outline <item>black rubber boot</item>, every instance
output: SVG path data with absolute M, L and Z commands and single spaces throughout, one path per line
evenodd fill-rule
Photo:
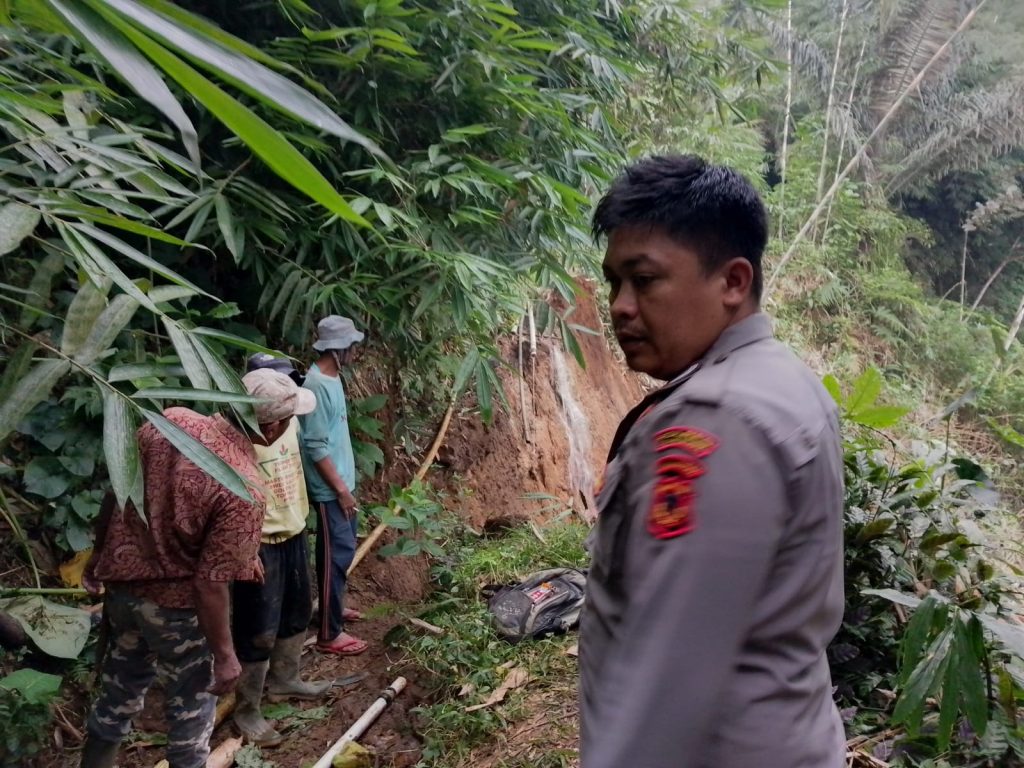
M 120 742 L 110 742 L 101 740 L 90 734 L 87 738 L 84 745 L 80 764 L 81 768 L 115 768 Z

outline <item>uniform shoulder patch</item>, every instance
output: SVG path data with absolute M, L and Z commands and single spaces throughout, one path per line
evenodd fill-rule
M 656 432 L 654 439 L 656 453 L 655 482 L 650 511 L 648 515 L 648 532 L 657 539 L 669 539 L 689 533 L 695 528 L 696 496 L 694 482 L 705 473 L 703 460 L 719 447 L 718 438 L 710 433 L 693 427 L 683 426 L 673 426 Z

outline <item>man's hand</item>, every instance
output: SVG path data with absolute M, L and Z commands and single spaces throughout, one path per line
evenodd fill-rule
M 257 557 L 255 564 L 253 581 L 261 585 L 265 583 L 265 568 L 261 558 Z
M 358 509 L 358 505 L 353 495 L 346 488 L 338 494 L 338 501 L 342 511 L 346 519 L 352 519 Z
M 231 653 L 218 657 L 214 656 L 214 682 L 208 690 L 213 694 L 219 696 L 225 695 L 234 689 L 241 672 L 241 667 L 235 654 Z

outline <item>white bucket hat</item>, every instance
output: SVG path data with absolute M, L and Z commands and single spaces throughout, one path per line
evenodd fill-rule
M 343 316 L 332 315 L 324 318 L 317 325 L 317 340 L 313 345 L 314 349 L 321 352 L 332 350 L 341 351 L 347 349 L 352 345 L 363 341 L 365 335 L 357 330 L 352 320 Z

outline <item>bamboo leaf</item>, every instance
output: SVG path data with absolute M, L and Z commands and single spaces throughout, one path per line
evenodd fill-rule
M 371 228 L 369 222 L 353 210 L 346 201 L 305 157 L 277 131 L 253 112 L 165 48 L 123 21 L 111 18 L 112 22 L 180 85 L 205 106 L 233 132 L 280 177 L 340 217 L 357 225 Z
M 76 362 L 84 366 L 91 365 L 97 357 L 111 346 L 117 336 L 121 332 L 131 319 L 138 307 L 138 302 L 124 294 L 118 294 L 110 303 L 99 317 L 89 332 L 88 337 L 78 354 L 74 355 Z
M 219 194 L 214 197 L 216 216 L 219 228 L 225 244 L 234 258 L 236 265 L 240 262 L 242 255 L 237 246 L 236 239 L 236 228 L 234 220 L 228 200 L 223 195 Z
M 71 4 L 65 0 L 45 0 L 69 26 L 73 28 L 111 67 L 136 93 L 167 117 L 178 130 L 196 172 L 200 172 L 201 164 L 197 133 L 192 123 L 156 69 L 115 29 L 100 16 L 80 3 Z
M 0 256 L 10 253 L 17 249 L 25 238 L 31 235 L 41 218 L 40 212 L 34 208 L 18 203 L 11 202 L 0 207 Z
M 91 282 L 85 282 L 80 287 L 73 298 L 67 312 L 61 340 L 60 352 L 70 357 L 74 357 L 79 351 L 89 335 L 90 331 L 106 307 L 106 301 L 107 285 L 101 290 Z
M 211 380 L 210 375 L 197 352 L 189 335 L 184 332 L 173 319 L 164 316 L 163 323 L 188 378 L 194 388 L 201 390 L 207 390 L 211 388 Z
M 233 85 L 271 107 L 338 137 L 357 144 L 373 154 L 383 157 L 383 153 L 376 144 L 350 126 L 312 94 L 254 59 L 172 21 L 158 13 L 131 0 L 88 0 L 98 10 L 106 6 L 122 17 L 131 20 L 167 45 L 188 56 L 195 64 L 213 72 Z
M 10 394 L 0 405 L 0 440 L 5 439 L 34 406 L 46 398 L 59 379 L 70 370 L 70 363 L 62 359 L 45 359 L 38 363 L 10 389 Z
M 54 215 L 67 214 L 72 214 L 80 218 L 94 223 L 107 225 L 127 232 L 181 247 L 206 248 L 202 245 L 178 238 L 152 226 L 140 223 L 92 206 L 70 204 L 64 203 L 60 208 L 53 211 Z
M 236 392 L 228 392 L 217 390 L 201 390 L 189 388 L 163 387 L 153 387 L 139 390 L 132 395 L 133 399 L 174 400 L 180 400 L 223 403 L 256 403 L 261 402 L 263 398 Z
M 194 335 L 198 335 L 215 339 L 222 342 L 253 353 L 261 352 L 268 354 L 276 354 L 274 350 L 270 348 L 239 336 L 222 331 L 205 327 L 197 327 L 189 331 Z
M 128 364 L 116 366 L 109 371 L 107 378 L 108 382 L 113 383 L 150 378 L 176 377 L 185 376 L 185 371 L 183 367 L 153 363 L 144 363 L 142 364 Z
M 470 377 L 477 365 L 480 358 L 479 350 L 475 347 L 472 347 L 464 358 L 456 375 L 452 388 L 452 402 L 456 401 L 462 394 L 468 382 Z
M 81 267 L 86 271 L 95 282 L 105 285 L 112 281 L 125 293 L 135 299 L 143 306 L 156 314 L 160 314 L 155 304 L 92 240 L 82 233 L 74 230 L 63 224 L 58 224 L 57 228 Z
M 29 328 L 42 313 L 42 308 L 47 302 L 51 294 L 53 278 L 57 276 L 64 268 L 64 257 L 58 253 L 52 251 L 47 253 L 45 257 L 37 263 L 36 268 L 28 287 L 29 295 L 26 299 L 26 306 L 22 312 L 20 321 L 23 328 Z
M 143 479 L 136 435 L 136 425 L 135 416 L 131 406 L 122 395 L 108 388 L 103 388 L 104 421 L 103 436 L 104 454 L 112 487 L 119 506 L 124 510 L 129 500 L 133 502 L 137 511 L 142 514 L 144 499 Z
M 247 488 L 244 480 L 231 466 L 201 443 L 161 414 L 144 408 L 143 416 L 185 457 L 234 494 L 246 501 L 252 501 L 252 497 Z
M 166 266 L 138 250 L 122 240 L 106 232 L 88 224 L 70 223 L 70 227 L 106 245 L 151 271 L 180 286 L 187 288 L 192 292 L 214 298 L 213 296 Z
M 7 359 L 2 378 L 0 378 L 0 402 L 6 401 L 17 384 L 28 371 L 32 364 L 33 356 L 38 345 L 32 340 L 24 340 Z

